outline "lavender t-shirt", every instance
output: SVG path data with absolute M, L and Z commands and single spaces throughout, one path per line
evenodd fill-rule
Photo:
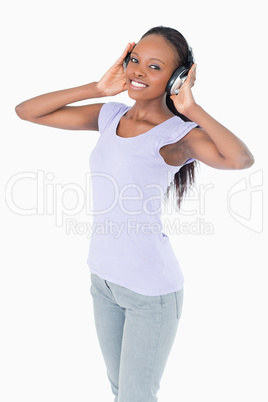
M 100 111 L 98 123 L 100 136 L 95 147 L 92 151 L 89 158 L 93 208 L 93 228 L 90 240 L 89 252 L 87 262 L 91 272 L 96 274 L 102 278 L 141 294 L 151 296 L 163 295 L 180 290 L 184 284 L 184 278 L 178 261 L 174 253 L 168 236 L 162 232 L 162 206 L 167 188 L 174 178 L 174 174 L 179 170 L 181 166 L 172 166 L 167 164 L 158 151 L 161 147 L 178 141 L 198 124 L 191 122 L 186 122 L 175 116 L 156 126 L 144 133 L 134 137 L 121 137 L 116 134 L 117 127 L 121 118 L 131 107 L 115 102 L 111 102 L 103 105 Z M 186 163 L 191 162 L 195 159 L 189 159 Z

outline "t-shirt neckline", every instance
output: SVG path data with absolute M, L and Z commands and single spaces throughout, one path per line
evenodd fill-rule
M 124 140 L 127 140 L 136 138 L 141 137 L 149 133 L 153 130 L 161 126 L 175 118 L 176 117 L 178 117 L 175 115 L 153 127 L 145 132 L 140 134 L 136 136 L 126 137 L 119 136 L 117 133 L 117 129 L 120 121 L 123 116 L 132 108 L 129 105 L 123 112 L 119 114 L 119 118 L 116 121 L 114 133 L 116 138 Z

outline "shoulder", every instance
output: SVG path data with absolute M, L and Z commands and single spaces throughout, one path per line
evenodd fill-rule
M 173 144 L 175 147 L 180 141 L 180 146 L 186 135 L 187 133 L 187 138 L 190 132 L 196 129 L 196 127 L 199 127 L 198 124 L 192 121 L 187 121 L 182 120 L 182 118 L 178 116 L 173 116 L 173 117 L 169 119 L 166 123 L 163 128 L 165 128 L 165 134 L 160 137 L 162 137 L 161 139 L 163 143 L 163 145 L 169 144 Z
M 120 114 L 124 114 L 129 108 L 130 107 L 122 103 L 116 102 L 107 102 L 109 103 L 104 103 L 100 110 L 99 114 L 98 123 L 99 131 L 102 132 L 107 126 L 111 124 L 114 119 Z
M 109 103 L 104 103 L 100 111 L 102 112 L 100 113 L 117 113 L 125 109 L 128 109 L 129 107 L 123 103 L 115 102 L 107 102 Z
M 185 145 L 192 148 L 196 146 L 197 144 L 204 143 L 213 142 L 206 132 L 199 126 L 192 128 L 183 139 L 182 142 Z
M 183 144 L 183 148 L 187 157 L 194 158 L 210 166 L 215 168 L 224 169 L 228 168 L 228 166 L 225 162 L 224 158 L 219 152 L 215 144 L 208 134 L 201 128 L 196 128 L 191 131 L 185 138 L 185 142 Z
M 212 141 L 208 135 L 200 126 L 196 125 L 189 129 L 181 139 L 179 142 L 176 142 L 175 147 L 176 150 L 184 153 L 184 155 L 188 155 L 191 154 L 191 157 L 197 157 L 197 155 L 196 150 L 200 149 L 201 146 L 206 146 L 210 143 L 212 143 Z

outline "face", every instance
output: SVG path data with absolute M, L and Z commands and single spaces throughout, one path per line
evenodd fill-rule
M 130 59 L 126 71 L 128 93 L 131 98 L 137 100 L 152 100 L 160 97 L 162 98 L 165 93 L 165 89 L 168 81 L 178 65 L 175 52 L 170 44 L 161 35 L 148 35 L 137 43 L 131 54 Z

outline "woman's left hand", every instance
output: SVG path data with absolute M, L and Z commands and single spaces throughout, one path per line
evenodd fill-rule
M 188 73 L 187 79 L 184 82 L 180 88 L 178 94 L 176 95 L 171 95 L 170 97 L 174 103 L 174 105 L 178 111 L 178 112 L 187 116 L 187 109 L 191 108 L 196 103 L 193 96 L 191 89 L 193 87 L 196 80 L 196 68 L 197 64 L 196 63 L 192 65 L 192 66 Z

